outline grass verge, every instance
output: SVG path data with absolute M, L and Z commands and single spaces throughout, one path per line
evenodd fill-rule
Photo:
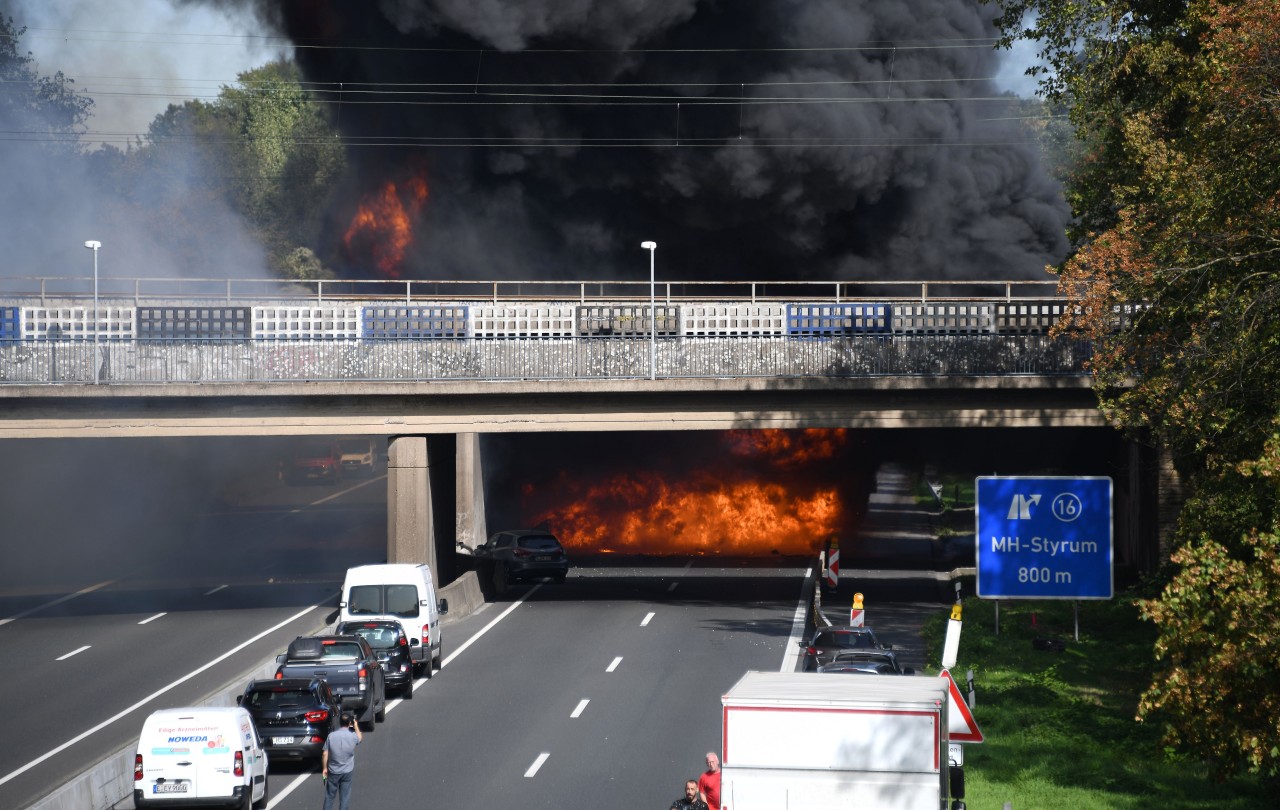
M 1079 642 L 1074 639 L 1075 622 L 1070 601 L 1000 601 L 996 635 L 996 602 L 974 598 L 965 599 L 958 662 L 951 672 L 964 692 L 967 670 L 973 669 L 977 695 L 973 711 L 986 742 L 965 749 L 966 803 L 970 810 L 1001 810 L 1009 802 L 1014 810 L 1093 809 L 1164 810 L 1269 808 L 1279 806 L 1264 780 L 1246 776 L 1222 784 L 1213 782 L 1202 764 L 1166 751 L 1160 742 L 1162 727 L 1134 720 L 1138 699 L 1150 680 L 1154 627 L 1139 618 L 1131 591 L 1107 601 L 1079 602 Z M 937 672 L 949 617 L 943 615 L 927 622 L 923 630 L 932 672 Z M 1034 649 L 1031 641 L 1038 636 L 1060 639 L 1066 643 L 1062 653 Z M 973 593 L 973 580 L 964 583 L 965 592 Z

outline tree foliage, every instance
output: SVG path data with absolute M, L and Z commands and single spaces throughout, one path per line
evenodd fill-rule
M 72 80 L 58 72 L 51 76 L 40 76 L 31 53 L 21 53 L 19 43 L 26 30 L 15 25 L 12 18 L 0 15 L 0 119 L 11 132 L 33 139 L 40 139 L 74 150 L 77 136 L 83 132 L 93 104 L 92 100 L 76 91 Z
M 1280 773 L 1280 688 L 1274 616 L 1280 611 L 1276 450 L 1280 443 L 1280 176 L 1280 4 L 1268 0 L 1002 0 L 1004 31 L 1040 40 L 1046 66 L 1039 75 L 1047 98 L 1067 105 L 1084 154 L 1068 180 L 1078 223 L 1073 237 L 1077 250 L 1061 270 L 1060 287 L 1079 303 L 1077 315 L 1059 326 L 1091 337 L 1096 348 L 1092 366 L 1102 406 L 1120 426 L 1145 431 L 1170 449 L 1193 491 L 1178 528 L 1175 573 L 1160 597 L 1143 605 L 1159 631 L 1156 676 L 1140 707 L 1140 718 L 1167 722 L 1169 742 L 1191 755 L 1208 757 L 1222 777 L 1242 769 L 1271 774 Z
M 286 278 L 329 276 L 311 251 L 322 226 L 318 213 L 345 165 L 341 141 L 322 108 L 301 86 L 299 70 L 292 63 L 277 61 L 239 75 L 237 85 L 224 87 L 212 103 L 195 100 L 170 106 L 153 120 L 145 137 L 126 153 L 104 148 L 97 157 L 121 203 L 116 215 L 149 222 L 158 242 L 186 268 L 200 268 L 220 252 L 206 243 L 211 219 L 221 212 L 238 216 L 265 250 L 271 272 Z

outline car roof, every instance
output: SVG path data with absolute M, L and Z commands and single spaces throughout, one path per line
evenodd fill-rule
M 536 529 L 512 529 L 495 532 L 493 536 L 500 535 L 510 535 L 518 538 L 530 536 L 547 536 L 555 538 L 554 532 L 548 530 Z

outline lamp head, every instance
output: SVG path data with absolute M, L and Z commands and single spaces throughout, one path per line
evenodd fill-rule
M 655 250 L 657 246 L 655 241 L 644 241 L 641 245 L 642 249 Z
M 94 240 L 89 240 L 84 242 L 84 246 L 89 249 L 98 250 L 101 246 L 101 242 Z

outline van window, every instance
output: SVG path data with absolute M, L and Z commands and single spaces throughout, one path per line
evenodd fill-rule
M 399 617 L 410 618 L 419 616 L 418 594 L 417 588 L 412 585 L 386 585 L 387 613 Z
M 352 615 L 375 615 L 380 614 L 391 615 L 402 618 L 413 618 L 419 616 L 418 592 L 416 586 L 409 584 L 394 584 L 392 585 L 371 585 L 353 586 L 349 595 L 347 612 Z

